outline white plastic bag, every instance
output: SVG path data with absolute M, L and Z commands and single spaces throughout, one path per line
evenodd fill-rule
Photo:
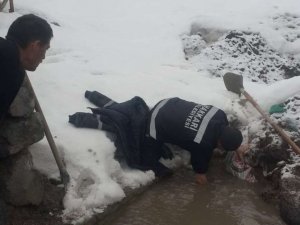
M 251 167 L 243 161 L 235 151 L 231 151 L 233 152 L 228 152 L 225 158 L 226 170 L 235 176 L 243 180 L 245 180 L 252 183 L 255 182 L 256 182 L 256 180 L 254 176 L 252 167 Z

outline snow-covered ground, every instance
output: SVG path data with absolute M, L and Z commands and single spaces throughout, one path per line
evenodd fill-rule
M 102 131 L 76 128 L 68 123 L 68 116 L 79 111 L 89 112 L 87 107 L 92 106 L 84 97 L 85 90 L 96 90 L 119 102 L 125 101 L 137 95 L 143 97 L 150 107 L 161 99 L 174 96 L 205 104 L 211 104 L 223 109 L 227 112 L 237 114 L 246 124 L 251 118 L 243 117 L 243 109 L 234 103 L 238 96 L 226 90 L 222 78 L 213 75 L 215 66 L 220 66 L 210 55 L 214 43 L 207 43 L 206 54 L 193 56 L 187 61 L 183 48 L 184 44 L 183 37 L 192 34 L 195 29 L 204 28 L 215 31 L 212 35 L 218 39 L 228 31 L 235 30 L 258 33 L 274 51 L 287 57 L 292 54 L 296 62 L 300 62 L 300 0 L 250 0 L 212 0 L 208 1 L 194 0 L 89 0 L 85 1 L 73 0 L 53 0 L 49 1 L 29 0 L 15 0 L 15 13 L 9 14 L 7 7 L 0 15 L 0 36 L 4 37 L 11 22 L 22 14 L 32 13 L 41 16 L 50 22 L 55 34 L 45 60 L 35 72 L 29 74 L 56 142 L 64 156 L 71 178 L 71 184 L 64 200 L 66 209 L 63 217 L 76 221 L 104 210 L 106 206 L 124 198 L 124 187 L 135 188 L 152 181 L 154 177 L 152 172 L 143 172 L 122 167 L 113 158 L 115 147 Z M 282 102 L 300 91 L 300 76 L 285 80 L 275 77 L 269 85 L 263 82 L 251 82 L 251 79 L 245 79 L 244 84 L 245 88 L 266 111 L 273 104 Z M 46 140 L 45 139 L 31 147 L 36 167 L 51 177 L 58 177 L 59 173 Z M 232 58 L 224 53 L 222 60 L 237 67 L 238 62 L 248 63 L 244 59 Z M 268 51 L 268 55 L 262 60 L 269 60 L 272 54 Z M 251 67 L 262 66 L 252 62 Z M 219 73 L 229 71 L 227 67 Z M 257 112 L 252 117 L 258 117 Z M 245 75 L 249 75 L 248 69 Z

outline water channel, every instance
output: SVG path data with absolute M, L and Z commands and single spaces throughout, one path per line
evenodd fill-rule
M 195 183 L 193 171 L 184 169 L 176 172 L 172 177 L 160 181 L 152 186 L 141 195 L 114 214 L 114 219 L 108 222 L 109 225 L 212 225 L 283 225 L 285 224 L 280 218 L 278 209 L 274 206 L 263 201 L 259 195 L 264 185 L 257 183 L 251 184 L 234 177 L 225 171 L 223 160 L 215 159 L 211 164 L 208 176 L 210 183 L 204 186 L 200 186 Z

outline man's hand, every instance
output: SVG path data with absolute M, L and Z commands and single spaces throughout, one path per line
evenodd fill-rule
M 201 174 L 197 173 L 196 176 L 196 182 L 201 185 L 208 183 L 207 179 L 205 174 Z
M 244 162 L 244 157 L 245 153 L 249 150 L 250 146 L 249 144 L 244 144 L 240 146 L 236 151 L 237 154 L 241 161 Z

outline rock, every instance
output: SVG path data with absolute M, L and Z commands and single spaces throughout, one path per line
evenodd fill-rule
M 0 140 L 2 143 L 5 141 L 8 147 L 10 154 L 14 154 L 20 151 L 24 148 L 26 148 L 30 145 L 40 140 L 44 137 L 44 133 L 43 126 L 40 116 L 40 114 L 36 112 L 31 114 L 28 118 L 21 118 L 7 117 L 1 125 L 0 132 Z M 2 136 L 2 142 L 1 140 Z
M 290 65 L 286 66 L 288 65 L 283 65 L 282 67 L 282 71 L 283 69 L 285 73 L 285 77 L 288 79 L 292 77 L 299 76 L 300 76 L 300 64 L 298 63 L 295 65 L 290 66 L 292 65 Z
M 34 112 L 35 103 L 33 94 L 28 85 L 28 80 L 25 79 L 16 97 L 10 107 L 8 114 L 1 123 L 0 130 L 0 148 L 3 157 L 9 157 L 0 161 L 0 189 L 1 197 L 8 203 L 15 206 L 38 205 L 42 202 L 44 194 L 44 180 L 40 173 L 34 169 L 31 153 L 27 149 L 28 146 L 40 140 L 44 137 L 44 131 L 42 121 L 39 113 Z M 1 225 L 4 220 L 1 216 L 6 215 L 1 211 L 5 210 L 5 205 L 0 203 L 0 225 Z
M 29 88 L 28 80 L 26 79 L 24 79 L 24 81 L 18 93 L 10 107 L 9 112 L 10 115 L 14 117 L 28 117 L 33 113 L 35 105 L 34 96 L 32 92 Z
M 287 224 L 292 225 L 299 225 L 300 223 L 300 165 L 297 166 L 292 168 L 291 173 L 290 175 L 284 175 L 280 182 L 280 205 L 279 203 L 280 209 L 280 214 Z
M 277 167 L 279 162 L 284 161 L 288 161 L 290 158 L 290 153 L 286 150 L 289 148 L 287 144 L 273 131 L 271 127 L 266 124 L 266 122 L 262 121 L 261 124 L 263 124 L 263 130 L 255 133 L 253 137 L 250 137 L 252 146 L 253 146 L 249 152 L 247 152 L 246 157 L 247 163 L 254 167 L 258 166 L 262 168 L 265 175 L 273 171 Z
M 18 154 L 8 159 L 1 161 L 0 166 L 0 173 L 3 184 L 3 186 L 0 191 L 5 194 L 3 194 L 5 201 L 15 206 L 34 205 L 38 205 L 42 202 L 44 194 L 44 188 L 43 179 L 40 173 L 37 172 L 33 167 L 32 157 L 30 152 L 28 150 L 24 150 Z
M 206 47 L 206 43 L 204 40 L 200 35 L 196 34 L 197 35 L 190 35 L 192 36 L 186 35 L 182 35 L 181 40 L 182 38 L 183 47 L 186 59 L 187 59 L 198 54 L 200 54 L 201 50 Z
M 263 169 L 263 174 L 267 179 L 271 179 L 273 184 L 273 188 L 264 192 L 262 195 L 264 199 L 276 205 L 278 201 L 281 216 L 288 225 L 300 225 L 300 157 L 296 154 L 290 148 L 267 123 L 262 120 L 258 122 L 260 126 L 259 129 L 252 129 L 256 131 L 252 133 L 250 138 L 252 146 L 253 146 L 247 155 L 247 160 L 252 166 L 256 166 Z M 300 98 L 298 94 L 284 101 L 284 112 L 280 113 L 275 113 L 271 116 L 274 121 L 279 124 L 289 137 L 299 145 L 300 143 L 300 135 L 298 131 L 300 127 L 299 114 Z M 258 123 L 249 124 L 249 128 L 251 131 L 251 126 L 256 127 Z

